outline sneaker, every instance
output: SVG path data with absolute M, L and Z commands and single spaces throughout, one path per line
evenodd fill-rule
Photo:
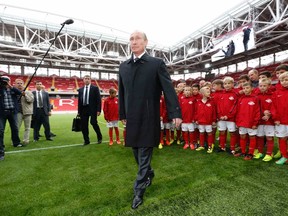
M 208 148 L 207 153 L 209 153 L 209 154 L 213 152 L 214 146 L 214 144 L 212 144 L 211 147 Z
M 116 141 L 117 144 L 121 144 L 121 141 L 119 140 Z
M 20 143 L 15 146 L 13 147 L 24 147 L 26 145 L 24 145 Z
M 170 145 L 174 143 L 174 139 L 173 139 L 170 141 Z
M 277 162 L 276 160 L 276 164 L 281 165 L 285 164 L 287 160 L 287 158 L 283 157 L 281 157 Z
M 186 143 L 183 148 L 184 150 L 188 148 L 189 146 L 190 145 Z
M 262 161 L 268 162 L 272 160 L 274 158 L 270 155 L 268 155 L 266 154 L 264 158 L 263 157 Z
M 166 140 L 166 145 L 169 146 L 170 146 L 170 141 Z
M 110 146 L 113 145 L 113 141 L 110 141 L 109 144 Z
M 253 159 L 253 155 L 251 154 L 247 154 L 244 158 L 244 160 L 252 160 Z
M 181 143 L 181 141 L 179 140 L 177 140 L 177 144 L 180 145 Z
M 234 155 L 236 154 L 235 150 L 232 150 L 228 151 L 229 154 Z
M 277 152 L 273 157 L 273 158 L 277 159 L 281 158 L 281 153 L 279 149 Z
M 217 153 L 224 152 L 227 150 L 225 148 L 221 148 L 219 147 L 216 151 Z
M 255 149 L 253 154 L 254 156 L 258 154 L 259 152 L 259 150 L 257 149 Z
M 253 158 L 255 159 L 259 159 L 263 157 L 264 155 L 261 153 L 257 153 L 256 155 L 254 154 Z
M 164 146 L 160 143 L 158 147 L 158 149 L 162 149 L 163 147 Z
M 195 150 L 195 148 L 194 144 L 190 144 L 190 148 L 191 150 Z
M 200 146 L 197 148 L 196 147 L 196 151 L 200 151 L 206 149 L 204 147 Z
M 234 156 L 237 157 L 244 157 L 246 155 L 244 153 L 238 152 L 239 153 L 235 153 Z

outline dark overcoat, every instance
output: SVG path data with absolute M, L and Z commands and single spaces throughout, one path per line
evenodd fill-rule
M 160 99 L 162 90 L 164 93 L 168 114 L 170 119 L 177 118 L 181 118 L 181 111 L 175 90 L 174 90 L 170 76 L 166 69 L 166 66 L 163 60 L 158 58 L 152 57 L 145 53 L 138 61 L 134 62 L 132 57 L 120 65 L 119 72 L 119 119 L 121 120 L 126 119 L 127 122 L 126 127 L 126 141 L 125 146 L 132 147 L 155 147 L 159 145 L 160 137 Z
M 91 117 L 90 120 L 91 124 L 96 124 L 97 122 L 97 112 L 101 113 L 101 99 L 100 92 L 98 87 L 93 85 L 90 85 L 89 98 L 89 109 Z M 83 107 L 83 103 L 84 99 L 83 97 L 84 91 L 84 87 L 81 87 L 78 91 L 78 112 L 80 115 L 80 116 L 82 115 Z

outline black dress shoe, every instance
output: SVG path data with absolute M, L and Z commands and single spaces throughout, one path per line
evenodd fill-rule
M 52 137 L 56 137 L 56 134 L 52 133 L 50 133 L 51 138 Z
M 97 144 L 101 144 L 102 143 L 102 139 L 98 140 Z
M 49 141 L 53 141 L 53 139 L 52 138 L 48 138 L 45 140 Z
M 145 186 L 146 187 L 148 187 L 152 185 L 152 181 L 155 175 L 154 172 L 151 172 L 146 181 Z
M 91 143 L 89 142 L 84 142 L 83 146 L 89 145 Z
M 134 209 L 138 208 L 138 206 L 140 206 L 143 202 L 143 198 L 139 196 L 134 196 L 131 208 Z

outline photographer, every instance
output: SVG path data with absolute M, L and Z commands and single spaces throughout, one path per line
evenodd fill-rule
M 17 118 L 18 106 L 17 95 L 22 95 L 21 91 L 16 88 L 12 87 L 10 83 L 10 78 L 7 76 L 1 76 L 0 79 L 0 160 L 4 160 L 5 149 L 4 140 L 4 134 L 6 122 L 8 120 L 11 130 L 11 136 L 14 148 L 15 147 L 21 147 L 23 146 L 20 142 L 17 123 Z

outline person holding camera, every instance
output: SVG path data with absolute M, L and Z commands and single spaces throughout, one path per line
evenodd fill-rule
M 14 147 L 20 147 L 24 146 L 20 143 L 19 133 L 17 124 L 18 102 L 17 96 L 22 94 L 21 91 L 14 87 L 10 85 L 10 78 L 7 76 L 1 76 L 0 81 L 0 160 L 4 160 L 5 151 L 4 138 L 4 134 L 6 122 L 8 120 L 11 130 L 11 134 L 12 142 Z

